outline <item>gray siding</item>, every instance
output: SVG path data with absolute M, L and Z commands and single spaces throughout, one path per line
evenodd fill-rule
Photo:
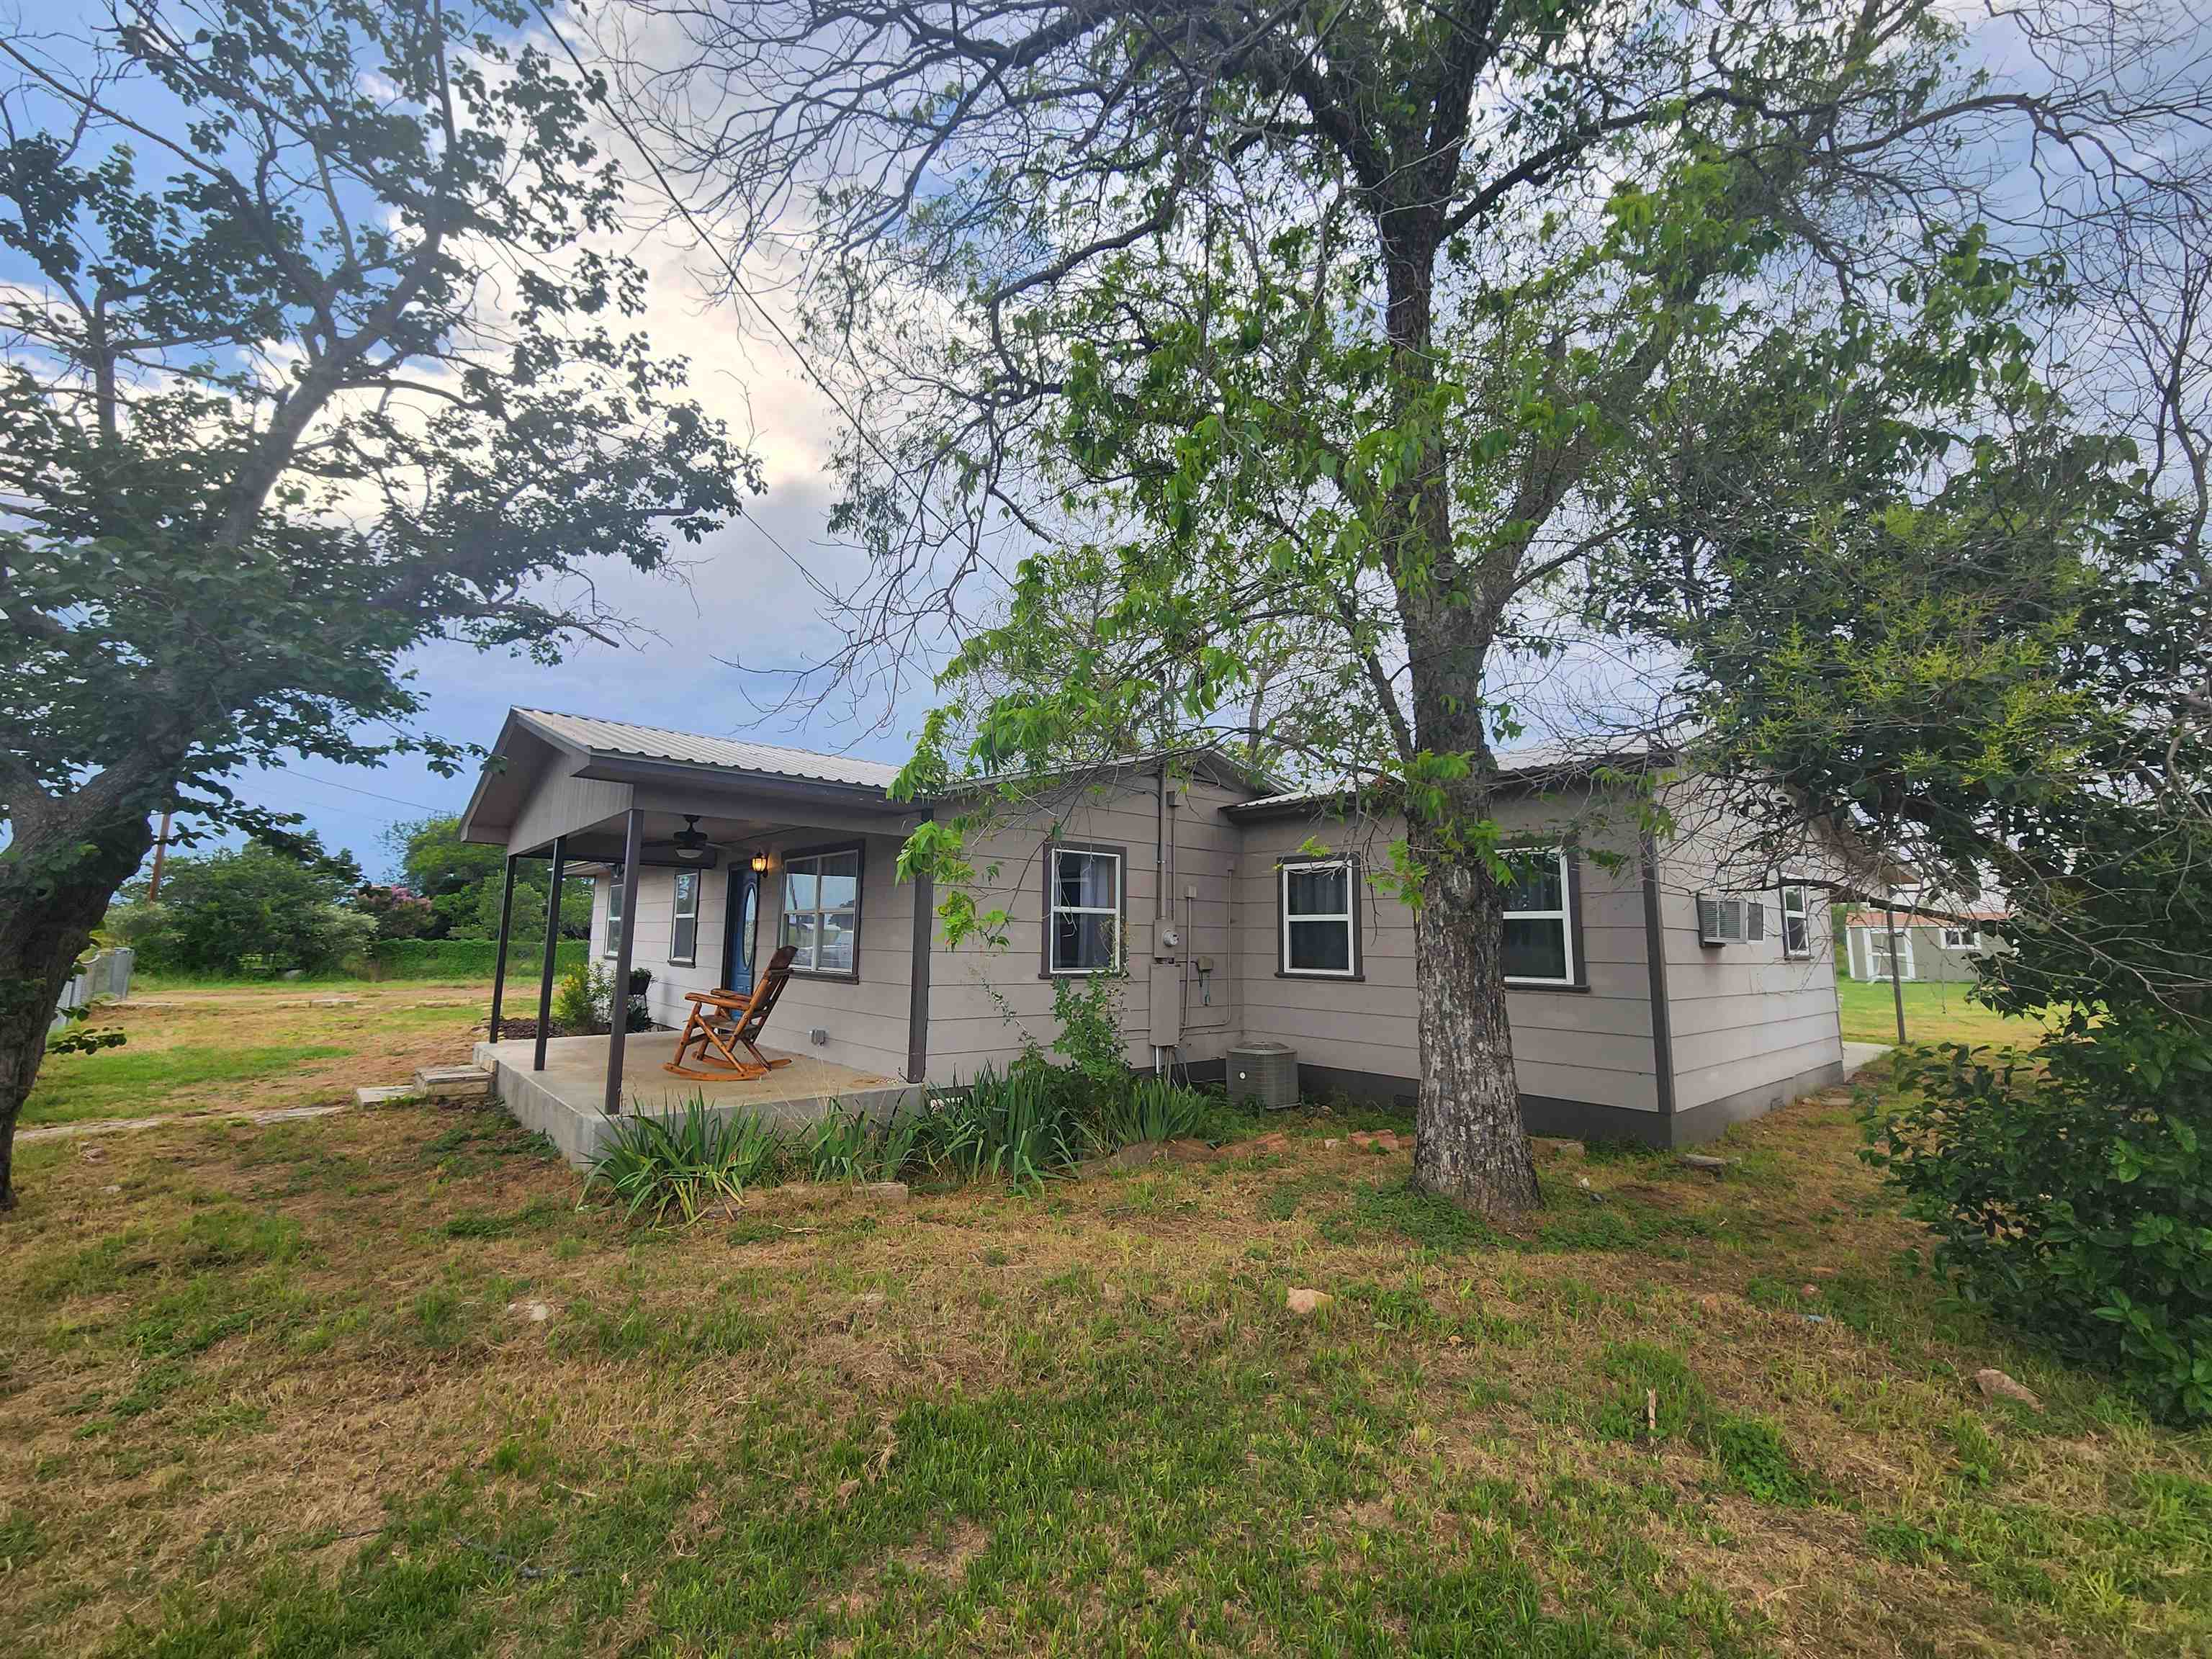
M 1375 870 L 1387 868 L 1389 842 L 1403 835 L 1402 820 L 1384 818 L 1364 827 L 1294 817 L 1249 823 L 1239 864 L 1240 934 L 1246 1039 L 1283 1042 L 1297 1048 L 1301 1063 L 1407 1080 L 1407 1092 L 1420 1074 L 1413 916 L 1407 904 L 1371 879 Z M 1579 802 L 1530 800 L 1502 805 L 1498 816 L 1513 838 L 1577 830 L 1587 849 L 1580 860 L 1583 955 L 1589 989 L 1509 989 L 1507 1000 L 1519 1089 L 1526 1095 L 1656 1114 L 1659 1108 L 1653 1065 L 1649 979 L 1644 948 L 1643 898 L 1632 829 L 1589 821 Z M 1358 981 L 1286 976 L 1279 973 L 1277 862 L 1295 854 L 1310 838 L 1334 850 L 1358 853 L 1370 878 L 1362 896 L 1363 978 Z M 1589 853 L 1607 850 L 1627 855 L 1624 868 L 1607 870 Z
M 680 1026 L 690 1009 L 684 999 L 686 991 L 713 989 L 719 981 L 724 934 L 724 907 L 728 874 L 721 869 L 703 872 L 696 963 L 685 967 L 668 961 L 672 938 L 675 870 L 649 866 L 640 871 L 636 931 L 633 933 L 632 967 L 648 969 L 653 976 L 647 992 L 647 1007 L 657 1024 Z M 591 947 L 593 958 L 611 971 L 612 957 L 606 954 L 608 898 L 611 879 L 604 876 L 594 882 Z
M 1021 1052 L 1024 1036 L 1047 1048 L 1057 1035 L 1054 981 L 1043 975 L 1044 850 L 1048 840 L 1116 846 L 1125 851 L 1126 977 L 1119 981 L 1125 1057 L 1132 1066 L 1150 1066 L 1148 998 L 1158 903 L 1164 890 L 1185 940 L 1176 965 L 1184 1012 L 1183 1062 L 1219 1060 L 1235 1038 L 1238 995 L 1231 921 L 1231 873 L 1239 831 L 1219 810 L 1238 796 L 1212 785 L 1169 779 L 1177 803 L 1167 811 L 1168 833 L 1163 837 L 1154 778 L 1138 775 L 1015 817 L 1001 807 L 998 822 L 969 839 L 969 857 L 976 878 L 969 887 L 979 911 L 1006 911 L 1005 944 L 994 948 L 973 939 L 949 949 L 939 928 L 933 938 L 927 1069 L 933 1080 L 966 1079 L 987 1063 L 1002 1067 Z M 1201 975 L 1195 963 L 1202 957 L 1213 965 Z
M 763 964 L 775 946 L 782 898 L 781 854 L 789 849 L 865 839 L 857 981 L 793 975 L 763 1035 L 763 1046 L 891 1075 L 902 1074 L 906 1067 L 913 888 L 896 880 L 896 836 L 841 836 L 800 830 L 767 842 L 773 866 L 762 879 L 756 953 Z M 688 968 L 667 961 L 672 932 L 673 870 L 651 867 L 641 870 L 632 965 L 653 971 L 647 1006 L 657 1024 L 680 1026 L 690 1011 L 684 993 L 714 988 L 720 978 L 728 872 L 720 869 L 704 873 L 696 963 Z M 593 957 L 611 968 L 606 951 L 609 877 L 595 883 L 592 944 Z M 806 1033 L 817 1027 L 829 1034 L 824 1045 L 811 1045 Z
M 1729 803 L 1680 785 L 1668 797 L 1680 831 L 1660 849 L 1661 905 L 1675 1078 L 1675 1110 L 1681 1115 L 1715 1103 L 1736 1102 L 1755 1110 L 1778 1104 L 1809 1075 L 1841 1073 L 1842 1049 L 1828 906 L 1816 891 L 1809 908 L 1811 954 L 1799 960 L 1785 957 L 1780 922 L 1779 874 L 1824 877 L 1836 872 L 1810 845 L 1778 871 L 1765 855 L 1752 825 Z M 1762 905 L 1764 939 L 1708 947 L 1699 942 L 1696 896 L 1710 890 Z
M 510 851 L 518 853 L 545 845 L 556 837 L 618 817 L 632 805 L 633 793 L 629 784 L 575 777 L 573 774 L 587 763 L 582 757 L 556 751 L 548 771 L 520 807 L 507 842 Z
M 775 950 L 782 905 L 782 854 L 788 850 L 864 841 L 856 981 L 793 974 L 771 1020 L 768 1040 L 779 1048 L 888 1075 L 903 1075 L 907 1066 L 914 888 L 897 881 L 896 862 L 902 838 L 881 834 L 863 837 L 794 831 L 771 842 L 771 867 L 762 880 L 758 955 L 763 964 Z M 810 1027 L 825 1030 L 829 1041 L 818 1048 L 807 1042 Z

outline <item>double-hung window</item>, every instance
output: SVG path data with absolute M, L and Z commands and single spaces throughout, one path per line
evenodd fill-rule
M 1571 914 L 1571 885 L 1566 850 L 1561 848 L 1510 849 L 1504 854 L 1514 878 L 1505 894 L 1502 951 L 1503 975 L 1509 982 L 1571 986 L 1577 982 Z
M 1948 927 L 1942 929 L 1942 944 L 1945 949 L 1969 951 L 1978 950 L 1980 944 L 1978 928 L 1959 927 Z
M 1279 868 L 1282 931 L 1280 970 L 1285 975 L 1357 978 L 1359 969 L 1356 902 L 1357 876 L 1352 860 L 1341 859 L 1285 862 Z
M 787 855 L 784 864 L 779 943 L 795 949 L 792 967 L 795 972 L 856 979 L 861 852 L 858 847 Z
M 701 878 L 699 872 L 685 870 L 675 872 L 668 961 L 673 965 L 693 965 L 696 962 Z
M 607 922 L 605 956 L 614 958 L 618 953 L 623 921 L 623 906 L 625 876 L 622 867 L 617 866 L 611 872 L 607 908 Z
M 1784 883 L 1779 889 L 1783 945 L 1785 958 L 1808 958 L 1812 954 L 1809 887 L 1802 883 Z
M 1049 975 L 1112 973 L 1121 967 L 1124 856 L 1119 849 L 1056 845 L 1047 848 L 1048 904 L 1045 972 Z

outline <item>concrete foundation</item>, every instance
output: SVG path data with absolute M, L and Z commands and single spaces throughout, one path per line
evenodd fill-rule
M 797 1127 L 818 1121 L 836 1107 L 878 1117 L 923 1102 L 924 1086 L 803 1055 L 755 1080 L 709 1082 L 675 1077 L 661 1068 L 673 1054 L 677 1036 L 669 1030 L 630 1033 L 625 1045 L 622 1095 L 626 1115 L 680 1116 L 694 1099 L 703 1099 L 710 1113 L 725 1119 L 751 1111 L 779 1127 Z M 545 1069 L 532 1071 L 534 1043 L 528 1040 L 476 1044 L 475 1062 L 494 1073 L 493 1092 L 517 1121 L 550 1139 L 572 1166 L 587 1170 L 605 1154 L 623 1121 L 603 1114 L 608 1042 L 605 1036 L 549 1039 Z

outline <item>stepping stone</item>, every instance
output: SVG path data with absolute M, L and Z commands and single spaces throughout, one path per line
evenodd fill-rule
M 355 1096 L 356 1106 L 372 1107 L 416 1098 L 418 1091 L 413 1084 L 357 1088 Z
M 489 1100 L 494 1079 L 490 1071 L 470 1066 L 422 1068 L 415 1073 L 413 1092 L 435 1101 L 469 1100 Z

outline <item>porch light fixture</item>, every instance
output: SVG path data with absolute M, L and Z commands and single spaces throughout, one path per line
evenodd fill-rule
M 707 856 L 710 845 L 709 838 L 697 828 L 698 815 L 686 814 L 686 829 L 678 833 L 672 837 L 676 858 L 684 861 L 700 861 Z
M 750 867 L 756 874 L 765 873 L 769 866 L 769 859 L 766 851 L 759 851 L 753 854 L 750 860 Z

